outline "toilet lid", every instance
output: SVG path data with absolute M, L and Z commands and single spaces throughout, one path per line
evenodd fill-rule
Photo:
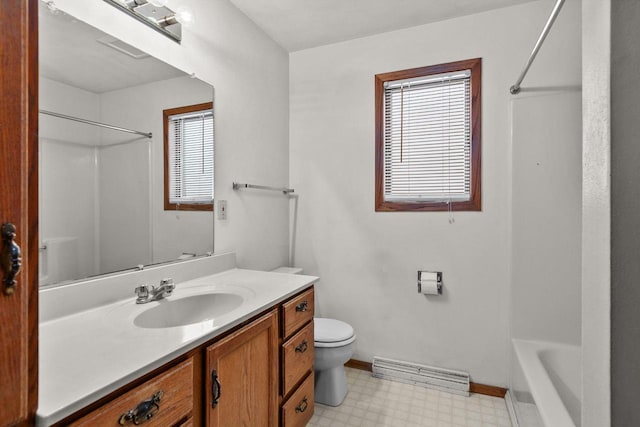
M 353 337 L 354 331 L 350 325 L 344 322 L 335 319 L 323 318 L 314 318 L 314 342 L 325 343 L 338 342 L 347 340 Z

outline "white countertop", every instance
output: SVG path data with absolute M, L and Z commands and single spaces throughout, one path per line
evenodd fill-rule
M 163 302 L 155 302 L 137 305 L 133 296 L 123 300 L 40 323 L 39 332 L 39 401 L 36 419 L 36 426 L 47 426 L 60 420 L 128 383 L 226 331 L 295 294 L 316 281 L 318 277 L 236 269 L 175 284 L 174 293 L 168 300 L 215 290 L 233 289 L 244 297 L 244 302 L 236 309 L 215 319 L 185 326 L 149 329 L 135 326 L 132 321 L 138 314 Z

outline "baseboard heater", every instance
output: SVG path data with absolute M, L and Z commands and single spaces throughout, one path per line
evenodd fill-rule
M 373 376 L 379 378 L 406 383 L 452 393 L 464 396 L 469 396 L 470 384 L 470 378 L 468 373 L 407 362 L 377 357 L 374 357 L 372 368 Z

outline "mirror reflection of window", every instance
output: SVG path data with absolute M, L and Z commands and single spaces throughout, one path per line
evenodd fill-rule
M 47 287 L 120 271 L 179 260 L 187 254 L 203 255 L 213 252 L 214 221 L 210 195 L 206 196 L 207 209 L 179 215 L 164 210 L 163 124 L 162 115 L 163 109 L 206 103 L 212 103 L 213 87 L 170 64 L 151 56 L 132 45 L 103 32 L 60 10 L 53 14 L 41 1 L 38 28 L 39 42 L 39 108 L 44 111 L 39 116 L 39 232 L 40 236 L 39 265 L 40 285 Z M 202 142 L 194 162 L 202 170 Z M 209 129 L 199 133 L 213 136 L 214 120 L 212 115 Z M 213 151 L 204 155 L 209 159 L 209 174 L 213 169 Z M 197 116 L 194 126 L 202 130 L 202 119 Z M 186 194 L 191 195 L 196 184 L 190 183 Z M 122 129 L 141 131 L 142 134 L 133 134 Z M 97 127 L 97 123 L 110 125 Z
M 165 198 L 165 210 L 200 210 L 211 211 L 213 207 L 213 174 L 214 154 L 213 103 L 204 103 L 164 110 L 163 114 L 164 118 Z

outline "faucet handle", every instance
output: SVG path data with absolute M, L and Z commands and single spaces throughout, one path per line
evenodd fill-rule
M 166 296 L 171 295 L 172 292 L 175 288 L 174 280 L 171 278 L 166 278 L 161 280 L 160 284 L 160 288 L 163 288 Z
M 139 301 L 140 300 L 145 299 L 149 297 L 149 289 L 148 285 L 144 284 L 135 288 L 135 293 L 137 296 Z

